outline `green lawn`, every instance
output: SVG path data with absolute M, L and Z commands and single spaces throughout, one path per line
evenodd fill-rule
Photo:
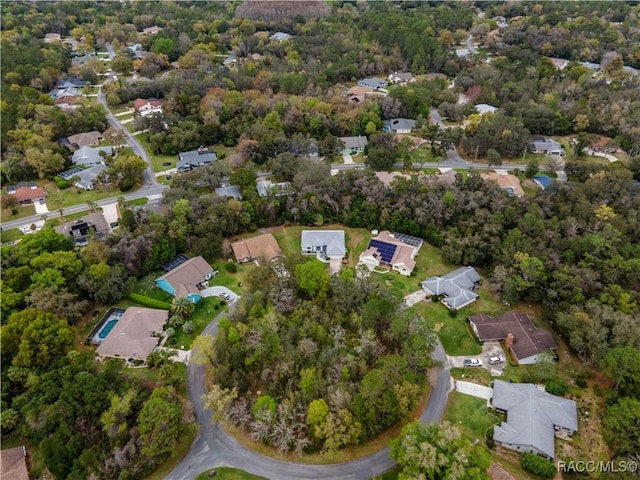
M 155 279 L 161 275 L 157 273 L 152 273 L 138 279 L 135 284 L 132 291 L 164 302 L 171 303 L 173 297 L 168 293 L 156 286 Z
M 19 239 L 25 235 L 18 228 L 13 228 L 6 230 L 0 230 L 0 239 L 1 243 L 8 243 L 13 242 Z
M 47 200 L 47 206 L 50 211 L 56 211 L 58 208 L 58 202 L 61 198 L 63 208 L 84 203 L 90 201 L 94 202 L 103 199 L 121 195 L 122 193 L 118 188 L 110 188 L 106 190 L 99 189 L 91 190 L 85 190 L 72 186 L 66 189 L 58 190 L 54 182 L 44 181 L 43 186 L 48 195 Z M 135 188 L 127 192 L 128 193 L 135 191 Z M 34 212 L 30 214 L 36 214 Z
M 486 400 L 457 392 L 451 392 L 449 395 L 448 405 L 445 413 L 445 419 L 458 427 L 462 430 L 464 436 L 472 440 L 478 439 L 483 442 L 485 432 L 489 427 L 498 422 L 498 418 L 487 412 Z
M 216 297 L 204 298 L 196 304 L 196 308 L 194 312 L 188 320 L 194 324 L 195 329 L 192 333 L 188 334 L 181 329 L 177 329 L 175 336 L 169 339 L 165 345 L 167 347 L 189 350 L 193 341 L 213 319 L 216 316 L 224 309 L 222 300 Z
M 489 372 L 489 371 L 484 368 L 452 368 L 450 372 L 451 372 L 452 377 L 458 380 L 462 380 L 486 386 L 490 386 L 494 379 Z M 505 379 L 502 377 L 495 377 L 503 380 Z
M 35 208 L 33 204 L 26 205 L 17 207 L 17 213 L 14 215 L 10 209 L 2 209 L 0 215 L 3 222 L 19 219 L 35 215 Z
M 266 480 L 266 477 L 257 476 L 249 473 L 242 470 L 228 467 L 219 467 L 214 469 L 204 472 L 195 477 L 195 480 L 207 480 L 214 478 L 217 480 Z M 215 476 L 209 473 L 211 472 L 215 472 Z
M 410 158 L 413 163 L 429 163 L 436 162 L 435 158 L 428 146 L 424 145 L 414 150 L 409 153 Z

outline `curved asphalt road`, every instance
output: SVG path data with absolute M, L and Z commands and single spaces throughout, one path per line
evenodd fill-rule
M 242 469 L 256 475 L 262 476 L 272 480 L 302 480 L 306 479 L 341 480 L 366 480 L 383 473 L 394 467 L 395 463 L 389 456 L 388 447 L 372 455 L 349 462 L 329 465 L 309 465 L 285 462 L 261 455 L 244 447 L 218 425 L 211 423 L 212 413 L 204 409 L 202 397 L 205 393 L 204 366 L 189 364 L 187 372 L 189 394 L 197 420 L 200 424 L 200 433 L 186 456 L 165 479 L 170 480 L 190 480 L 203 471 L 222 466 L 229 466 Z M 441 421 L 446 405 L 451 381 L 446 356 L 439 341 L 433 355 L 434 360 L 441 362 L 444 367 L 437 370 L 437 374 L 430 395 L 428 404 L 419 419 L 426 423 Z M 218 335 L 218 320 L 228 315 L 224 311 L 206 327 L 202 334 Z

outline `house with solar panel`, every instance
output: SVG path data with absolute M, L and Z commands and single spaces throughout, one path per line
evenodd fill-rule
M 395 271 L 405 276 L 411 275 L 416 263 L 414 259 L 418 253 L 423 243 L 422 239 L 414 236 L 397 233 L 391 233 L 387 231 L 382 231 L 375 237 L 371 239 L 367 248 L 359 257 L 359 264 L 366 266 L 371 271 L 385 272 L 390 270 Z
M 203 257 L 199 256 L 190 259 L 180 254 L 162 267 L 167 272 L 155 280 L 157 287 L 167 292 L 177 298 L 181 298 L 185 297 L 195 303 L 201 300 L 201 296 L 200 291 L 208 287 L 208 281 L 215 276 L 216 272 L 206 261 Z

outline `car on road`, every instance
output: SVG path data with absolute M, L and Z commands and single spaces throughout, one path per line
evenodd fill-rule
M 504 363 L 504 358 L 501 356 L 493 356 L 489 358 L 489 364 L 493 365 L 502 363 L 503 361 Z
M 229 294 L 225 292 L 221 292 L 219 295 L 221 298 L 227 301 L 231 300 L 230 299 L 230 295 Z
M 483 364 L 482 360 L 478 359 L 465 359 L 463 363 L 464 368 L 465 367 L 481 367 Z

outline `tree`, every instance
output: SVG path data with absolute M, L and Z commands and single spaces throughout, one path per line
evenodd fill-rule
M 208 363 L 213 363 L 215 359 L 215 341 L 214 337 L 208 334 L 197 336 L 194 340 L 191 347 L 192 353 L 191 358 L 191 362 L 198 365 L 205 365 Z
M 556 466 L 550 461 L 530 452 L 525 452 L 521 458 L 521 464 L 524 469 L 534 474 L 543 478 L 553 478 L 557 473 Z
M 600 366 L 604 371 L 608 375 L 616 382 L 614 388 L 615 394 L 621 393 L 629 396 L 640 395 L 640 350 L 631 346 L 623 346 L 609 349 L 600 362 Z
M 126 75 L 133 70 L 133 60 L 130 56 L 126 55 L 116 55 L 112 60 L 110 65 L 113 70 L 120 74 Z
M 608 443 L 618 455 L 636 454 L 640 449 L 640 437 L 638 434 L 638 426 L 640 423 L 640 400 L 632 397 L 622 397 L 614 404 L 607 409 L 607 413 L 603 421 L 605 428 L 604 435 Z
M 127 154 L 121 153 L 113 162 L 109 168 L 108 172 L 109 176 L 114 182 L 118 184 L 118 188 L 123 191 L 129 190 L 138 183 L 141 182 L 143 173 L 147 167 L 146 161 L 134 154 Z
M 330 278 L 326 270 L 326 266 L 321 262 L 315 259 L 295 266 L 295 275 L 299 286 L 311 297 L 321 294 L 327 290 Z
M 488 479 L 486 472 L 489 465 L 489 458 L 485 451 L 479 448 L 472 446 L 468 440 L 462 438 L 460 431 L 447 422 L 440 425 L 433 424 L 428 426 L 417 421 L 406 425 L 402 430 L 401 436 L 390 443 L 390 457 L 400 464 L 401 471 L 398 479 L 405 480 L 413 478 L 425 478 Z
M 501 166 L 502 164 L 502 158 L 499 152 L 492 148 L 487 151 L 487 158 L 488 166 L 494 165 L 497 166 Z
M 172 301 L 170 312 L 170 316 L 175 315 L 179 316 L 183 318 L 190 317 L 195 310 L 196 306 L 192 301 L 185 297 L 175 297 Z
M 538 173 L 539 169 L 539 163 L 537 159 L 533 159 L 529 161 L 525 170 L 525 177 L 529 179 L 533 178 Z
M 391 169 L 398 158 L 398 152 L 397 143 L 393 134 L 387 132 L 384 132 L 371 135 L 369 142 L 366 148 L 366 152 L 367 158 L 364 163 L 375 170 L 391 170 Z
M 532 374 L 537 382 L 542 382 L 549 380 L 554 379 L 556 375 L 556 366 L 554 357 L 552 353 L 548 352 L 544 352 L 539 354 L 536 362 L 532 370 Z
M 144 403 L 137 420 L 137 426 L 140 433 L 140 439 L 142 443 L 141 452 L 154 460 L 161 460 L 169 456 L 177 444 L 182 433 L 181 410 L 174 391 L 169 387 L 163 387 L 154 390 L 150 398 Z
M 121 265 L 117 265 L 111 266 L 104 262 L 91 265 L 80 274 L 77 281 L 79 286 L 88 292 L 90 296 L 94 299 L 104 303 L 112 303 L 121 299 L 130 289 L 134 280 Z
M 53 314 L 36 310 L 37 309 L 29 308 L 13 314 L 9 317 L 7 325 L 2 327 L 2 351 L 14 357 L 12 364 L 19 367 L 39 369 L 46 369 L 59 358 L 65 355 L 73 345 L 74 335 L 66 320 L 59 318 Z

